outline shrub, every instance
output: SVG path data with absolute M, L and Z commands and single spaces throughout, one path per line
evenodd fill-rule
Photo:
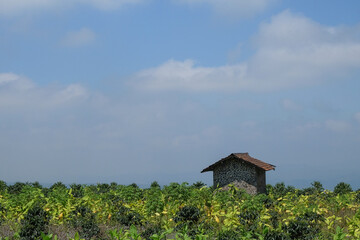
M 273 228 L 277 228 L 279 225 L 280 216 L 279 212 L 276 211 L 272 209 L 272 210 L 269 211 L 271 224 L 272 224 Z
M 87 207 L 83 206 L 79 206 L 71 213 L 72 217 L 70 221 L 71 224 L 74 228 L 79 229 L 79 233 L 82 238 L 89 239 L 95 236 L 98 236 L 100 232 L 100 228 L 98 226 L 96 222 L 96 215 Z
M 360 190 L 359 188 L 356 192 L 355 201 L 359 203 L 360 203 Z
M 96 223 L 93 219 L 86 219 L 88 220 L 83 220 L 81 223 L 81 227 L 80 236 L 86 239 L 89 239 L 95 236 L 99 235 L 100 231 L 100 229 Z
M 155 225 L 149 225 L 151 226 L 147 226 L 143 232 L 141 234 L 142 237 L 147 240 L 149 239 L 150 240 L 152 235 L 161 233 L 161 230 L 162 232 L 161 226 L 157 225 L 153 226 Z
M 3 206 L 1 204 L 0 202 L 0 227 L 3 221 L 3 213 L 5 210 Z
M 188 235 L 193 238 L 199 233 L 198 224 L 200 217 L 200 211 L 197 207 L 193 206 L 184 206 L 177 212 L 175 217 L 174 218 L 174 222 L 177 223 L 175 230 L 181 232 L 184 234 Z
M 217 238 L 219 240 L 233 240 L 242 239 L 243 236 L 242 235 L 239 231 L 229 230 L 225 231 L 220 231 Z
M 314 212 L 307 212 L 301 216 L 297 216 L 295 220 L 291 221 L 290 222 L 285 228 L 291 239 L 300 239 L 309 240 L 316 239 L 316 236 L 318 236 L 320 232 L 320 228 L 321 228 L 320 222 L 324 221 L 324 217 L 321 215 Z
M 148 215 L 153 215 L 151 214 L 162 212 L 164 208 L 165 205 L 163 201 L 162 200 L 162 194 L 160 189 L 158 188 L 151 188 L 147 193 L 146 199 L 147 199 L 146 203 L 145 204 L 146 211 Z
M 351 188 L 350 184 L 344 183 L 345 182 L 341 182 L 337 184 L 334 189 L 334 194 L 338 195 L 339 194 L 344 194 L 352 192 L 352 188 Z
M 259 211 L 256 208 L 252 207 L 250 208 L 244 209 L 240 212 L 239 216 L 239 220 L 242 225 L 248 230 L 253 230 L 257 228 L 258 223 L 260 215 Z
M 137 225 L 141 225 L 141 220 L 142 218 L 140 214 L 124 206 L 120 206 L 119 210 L 112 216 L 112 219 L 118 223 L 126 226 Z
M 264 240 L 291 240 L 289 236 L 285 233 L 281 231 L 271 230 L 267 232 L 264 237 Z
M 52 191 L 48 188 L 42 188 L 42 193 L 43 191 L 44 196 L 48 197 L 51 192 Z
M 191 223 L 195 223 L 199 221 L 200 215 L 200 211 L 197 207 L 193 206 L 185 206 L 182 208 L 177 212 L 175 217 L 174 220 L 176 223 L 180 222 Z
M 189 184 L 185 182 L 181 184 L 177 183 L 170 183 L 170 185 L 168 186 L 164 186 L 163 191 L 163 192 L 167 198 L 167 201 L 180 201 L 184 202 L 188 200 L 190 197 L 190 193 L 188 185 Z
M 263 194 L 260 194 L 256 196 L 258 197 L 260 202 L 266 207 L 264 208 L 271 208 L 274 204 L 273 198 L 272 200 L 268 195 Z
M 106 183 L 101 183 L 103 184 L 98 183 L 97 186 L 97 193 L 99 194 L 108 193 L 111 189 L 110 185 Z
M 13 194 L 19 194 L 22 190 L 27 184 L 20 182 L 16 182 L 15 184 L 8 186 L 8 193 Z
M 108 200 L 109 200 L 114 207 L 116 209 L 121 206 L 122 206 L 122 203 L 123 201 L 121 196 L 111 193 L 107 195 Z
M 44 233 L 46 232 L 46 228 L 49 222 L 49 217 L 47 213 L 39 204 L 35 204 L 27 213 L 21 221 L 21 227 L 19 235 L 22 240 L 32 240 L 39 239 L 41 235 L 42 231 Z
M 82 198 L 84 195 L 84 189 L 82 185 L 80 184 L 74 184 L 76 183 L 72 184 L 71 183 L 70 187 L 72 190 L 72 195 L 76 198 Z
M 307 239 L 312 240 L 314 236 L 310 235 L 312 234 L 312 229 L 308 222 L 302 219 L 298 219 L 298 217 L 296 220 L 290 221 L 289 225 L 286 226 L 286 230 L 288 233 L 290 237 L 290 239 Z

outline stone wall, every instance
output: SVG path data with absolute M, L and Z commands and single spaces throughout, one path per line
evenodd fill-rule
M 230 159 L 218 165 L 213 171 L 213 180 L 214 186 L 222 187 L 233 182 L 237 181 L 239 182 L 244 181 L 249 184 L 253 186 L 257 187 L 257 179 L 256 166 L 252 165 L 245 162 L 234 159 Z
M 239 189 L 243 189 L 249 194 L 254 195 L 258 193 L 258 191 L 256 187 L 247 183 L 246 182 L 241 180 L 242 181 L 235 181 L 230 184 Z M 223 186 L 225 187 L 220 188 L 220 190 L 224 190 L 226 191 L 230 189 L 230 185 Z

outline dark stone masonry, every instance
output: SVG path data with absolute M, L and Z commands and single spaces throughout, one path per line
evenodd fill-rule
M 275 166 L 261 161 L 252 157 L 247 153 L 231 153 L 228 157 L 224 158 L 204 169 L 202 172 L 213 171 L 213 181 L 214 187 L 224 187 L 229 184 L 234 184 L 235 187 L 241 188 L 248 192 L 249 194 L 266 193 L 266 171 L 275 169 Z

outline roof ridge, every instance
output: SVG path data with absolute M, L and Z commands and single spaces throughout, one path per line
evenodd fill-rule
M 232 153 L 228 156 L 224 158 L 223 158 L 206 168 L 202 170 L 202 172 L 211 171 L 213 171 L 216 166 L 221 163 L 222 163 L 227 160 L 233 156 L 234 156 L 238 159 L 240 159 L 242 160 L 266 171 L 271 170 L 275 170 L 275 168 L 276 166 L 262 161 L 258 159 L 251 157 L 247 152 L 245 153 Z
M 244 152 L 242 153 L 231 153 L 234 154 L 244 154 L 249 155 L 249 153 L 248 152 Z

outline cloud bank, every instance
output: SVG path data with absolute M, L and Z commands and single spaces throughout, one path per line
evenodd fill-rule
M 50 10 L 65 9 L 80 6 L 90 6 L 97 9 L 106 11 L 119 9 L 127 6 L 136 5 L 148 2 L 151 0 L 74 0 L 70 1 L 58 0 L 0 0 L 0 16 L 18 16 L 22 14 L 35 13 Z M 174 3 L 185 4 L 191 6 L 209 6 L 213 9 L 215 13 L 223 17 L 229 18 L 242 18 L 251 17 L 262 12 L 275 2 L 279 0 L 252 0 L 250 1 L 244 0 L 173 0 Z
M 53 10 L 64 8 L 70 8 L 76 6 L 87 5 L 102 10 L 112 10 L 121 8 L 128 5 L 134 5 L 142 3 L 147 0 L 74 0 L 70 1 L 64 0 L 11 0 L 0 0 L 0 16 L 17 16 L 23 14 L 38 12 L 40 11 Z
M 59 180 L 69 183 L 74 182 L 119 181 L 130 184 L 128 181 L 144 182 L 148 183 L 161 173 L 162 179 L 174 177 L 166 176 L 167 172 L 176 172 L 184 170 L 182 158 L 190 159 L 191 151 L 196 146 L 206 146 L 210 144 L 215 144 L 219 132 L 216 127 L 208 126 L 203 126 L 199 129 L 192 125 L 194 119 L 190 120 L 187 115 L 200 119 L 201 111 L 194 103 L 181 103 L 174 109 L 174 99 L 164 102 L 151 98 L 145 101 L 137 101 L 142 95 L 129 96 L 119 99 L 112 99 L 90 90 L 79 84 L 71 84 L 64 86 L 53 85 L 39 86 L 26 77 L 13 73 L 0 73 L 0 141 L 1 163 L 5 167 L 0 169 L 0 175 L 7 181 L 23 181 L 36 180 L 44 182 L 55 182 Z M 173 157 L 172 161 L 168 161 L 169 152 L 178 152 L 177 156 Z M 201 168 L 201 162 L 197 162 L 195 173 Z M 184 176 L 185 172 L 177 177 Z M 180 120 L 182 124 L 175 123 Z M 174 179 L 170 181 L 182 181 Z
M 274 0 L 253 0 L 249 1 L 245 0 L 220 0 L 222 1 L 216 0 L 172 0 L 177 3 L 186 4 L 191 6 L 208 5 L 214 10 L 214 12 L 222 16 L 234 18 L 239 18 L 250 17 L 255 15 L 263 11 L 276 1 Z
M 8 181 L 30 181 L 55 182 L 60 180 L 69 183 L 74 182 L 89 183 L 109 181 L 118 181 L 123 184 L 138 183 L 148 183 L 155 180 L 165 183 L 173 181 L 195 181 L 209 177 L 210 184 L 211 175 L 201 176 L 199 171 L 212 160 L 217 160 L 230 152 L 245 151 L 262 153 L 269 159 L 280 166 L 278 176 L 286 177 L 287 154 L 293 155 L 293 151 L 309 153 L 308 148 L 316 147 L 316 153 L 320 155 L 328 152 L 331 144 L 348 145 L 357 135 L 358 123 L 352 124 L 353 119 L 341 119 L 333 117 L 322 120 L 302 120 L 294 122 L 287 122 L 273 114 L 277 107 L 272 104 L 266 109 L 266 99 L 261 101 L 261 106 L 248 97 L 254 94 L 213 94 L 207 91 L 206 99 L 188 99 L 202 94 L 186 94 L 185 98 L 178 94 L 149 94 L 140 90 L 118 98 L 111 98 L 94 92 L 79 84 L 39 86 L 26 77 L 12 73 L 1 73 L 0 78 L 0 141 L 1 163 L 7 168 L 0 168 L 0 175 Z M 303 107 L 289 98 L 277 103 L 288 114 L 304 111 Z M 347 141 L 336 143 L 339 136 L 346 136 Z M 337 161 L 325 158 L 328 167 Z M 326 168 L 322 174 L 317 172 L 316 177 L 330 174 Z M 341 152 L 332 154 L 332 159 L 336 159 Z M 359 112 L 354 112 L 352 117 L 358 118 Z M 271 110 L 271 116 L 262 113 Z M 183 68 L 191 67 L 191 63 L 187 63 Z M 268 98 L 273 98 L 279 93 L 274 93 Z M 278 151 L 287 148 L 293 149 L 288 151 Z M 300 154 L 297 159 L 303 161 Z M 263 94 L 255 94 L 256 98 Z M 217 100 L 211 100 L 215 95 Z M 198 88 L 204 87 L 199 83 Z M 300 171 L 299 176 L 305 173 Z
M 258 34 L 253 38 L 253 44 L 256 50 L 254 55 L 246 61 L 236 64 L 214 67 L 207 67 L 197 66 L 194 60 L 189 59 L 184 61 L 169 60 L 157 67 L 139 71 L 132 79 L 137 87 L 150 90 L 211 91 L 237 91 L 241 90 L 252 91 L 270 91 L 315 85 L 330 81 L 347 78 L 360 69 L 360 26 L 348 27 L 339 27 L 325 26 L 315 22 L 303 16 L 295 14 L 289 11 L 285 11 L 272 18 L 270 22 L 265 22 L 260 26 Z

